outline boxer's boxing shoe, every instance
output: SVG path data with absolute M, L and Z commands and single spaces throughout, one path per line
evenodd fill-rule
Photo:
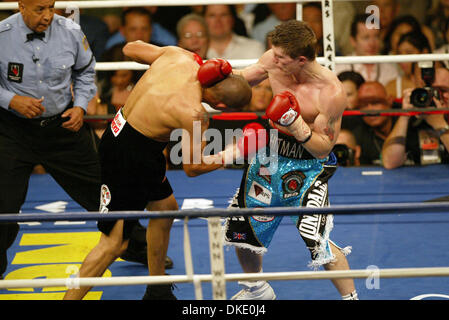
M 240 285 L 244 288 L 233 296 L 230 300 L 275 300 L 276 296 L 271 286 L 265 281 L 250 282 L 244 281 L 239 281 L 239 285 Z
M 174 284 L 155 284 L 153 285 L 147 285 L 146 291 L 142 299 L 143 300 L 177 300 L 176 296 L 174 296 L 173 291 Z

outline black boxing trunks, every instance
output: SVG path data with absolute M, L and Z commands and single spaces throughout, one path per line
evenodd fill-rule
M 124 118 L 120 110 L 100 140 L 99 153 L 101 165 L 101 176 L 102 180 L 100 202 L 100 212 L 106 214 L 110 211 L 143 211 L 149 202 L 164 199 L 170 196 L 173 192 L 169 182 L 165 175 L 166 169 L 166 161 L 163 151 L 167 144 L 166 142 L 159 142 L 145 136 L 133 128 Z M 99 230 L 108 235 L 118 220 L 100 220 L 97 224 Z M 138 221 L 127 219 L 124 221 L 123 240 L 129 239 L 132 229 Z

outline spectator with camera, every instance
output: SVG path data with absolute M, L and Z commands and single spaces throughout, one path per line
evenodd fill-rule
M 402 100 L 403 91 L 408 88 L 414 88 L 415 78 L 417 64 L 410 62 L 402 62 L 397 64 L 402 74 L 395 79 L 390 81 L 386 86 L 387 92 L 398 100 Z M 432 50 L 427 38 L 421 31 L 404 33 L 399 39 L 397 46 L 397 50 L 395 54 L 403 55 L 414 54 L 420 54 L 431 53 Z
M 345 129 L 341 129 L 335 145 L 333 149 L 333 152 L 337 158 L 338 164 L 341 166 L 359 166 L 360 164 L 361 146 L 358 144 L 354 134 L 351 130 Z
M 425 165 L 443 163 L 449 163 L 449 125 L 443 113 L 439 114 L 431 114 L 414 117 L 404 115 L 398 118 L 391 132 L 385 141 L 382 152 L 383 166 L 388 169 L 393 169 L 405 165 Z M 425 109 L 435 107 L 438 109 L 444 108 L 448 108 L 449 94 L 449 70 L 445 68 L 436 68 L 422 63 L 418 63 L 421 70 L 421 88 L 411 89 L 404 90 L 404 95 L 402 107 L 405 110 L 418 107 Z
M 357 139 L 357 143 L 361 146 L 360 165 L 381 165 L 381 153 L 383 144 L 393 127 L 395 119 L 392 117 L 382 115 L 371 115 L 363 116 L 361 122 L 352 130 Z M 368 81 L 361 85 L 358 92 L 358 106 L 361 111 L 375 111 L 380 112 L 385 111 L 391 108 L 393 102 L 392 97 L 388 95 L 385 88 L 380 82 L 372 81 Z

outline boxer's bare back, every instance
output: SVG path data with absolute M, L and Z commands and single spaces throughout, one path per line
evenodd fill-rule
M 196 76 L 199 66 L 190 52 L 176 47 L 153 47 L 144 61 L 139 62 L 151 64 L 151 66 L 139 81 L 130 95 L 123 109 L 124 117 L 133 128 L 148 137 L 158 141 L 169 141 L 171 132 L 177 128 L 182 128 L 196 120 L 203 120 L 205 111 L 201 104 L 202 95 L 201 86 Z M 131 57 L 133 52 L 127 52 Z

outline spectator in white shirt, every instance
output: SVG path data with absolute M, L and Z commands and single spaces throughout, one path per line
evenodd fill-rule
M 350 40 L 354 50 L 353 55 L 360 56 L 371 56 L 379 54 L 381 45 L 380 38 L 380 30 L 375 28 L 368 28 L 366 24 L 370 16 L 367 14 L 362 14 L 356 16 L 351 26 L 351 36 Z M 390 81 L 398 76 L 398 71 L 395 64 L 383 63 L 378 63 L 376 64 L 341 64 L 336 66 L 336 73 L 338 74 L 344 71 L 355 71 L 361 74 L 366 81 L 377 81 L 383 84 L 384 86 Z
M 235 19 L 230 5 L 209 5 L 205 7 L 204 16 L 209 30 L 210 40 L 209 49 L 207 54 L 207 58 L 241 59 L 258 59 L 265 51 L 265 47 L 263 44 L 256 40 L 237 35 L 233 30 Z

